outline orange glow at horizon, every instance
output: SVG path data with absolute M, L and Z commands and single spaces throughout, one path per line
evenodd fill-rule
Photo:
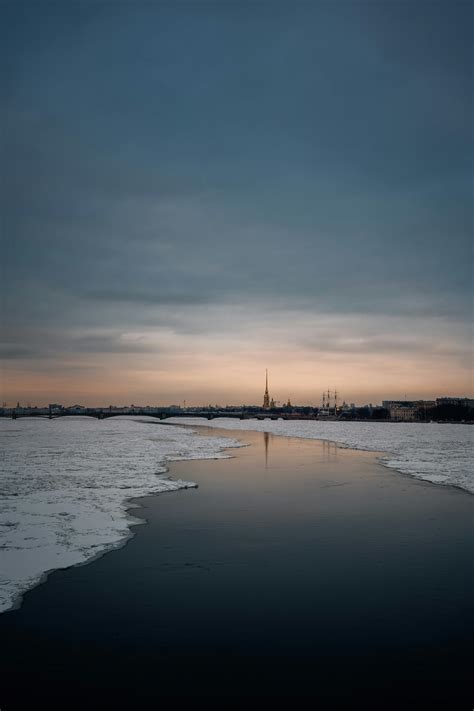
M 40 405 L 57 402 L 67 405 L 182 404 L 185 399 L 188 405 L 261 404 L 265 385 L 265 368 L 269 373 L 269 392 L 275 401 L 314 405 L 320 404 L 323 391 L 337 389 L 341 402 L 376 403 L 386 399 L 429 399 L 444 396 L 469 396 L 472 392 L 470 346 L 464 323 L 452 320 L 394 317 L 310 314 L 300 311 L 254 309 L 250 319 L 248 307 L 230 307 L 222 306 L 191 310 L 181 331 L 161 327 L 137 330 L 101 329 L 82 331 L 74 330 L 39 334 L 39 344 L 55 342 L 53 351 L 33 351 L 34 358 L 4 360 L 0 399 L 12 405 L 18 401 Z M 106 352 L 93 351 L 97 344 Z
M 95 406 L 137 403 L 144 405 L 182 404 L 185 399 L 189 406 L 213 404 L 261 404 L 265 383 L 265 367 L 269 368 L 269 392 L 276 401 L 286 402 L 289 397 L 294 404 L 319 405 L 323 390 L 338 390 L 340 402 L 379 402 L 383 399 L 430 399 L 443 396 L 467 396 L 471 391 L 470 369 L 450 368 L 448 363 L 428 363 L 423 359 L 385 356 L 382 363 L 379 355 L 353 356 L 349 359 L 339 354 L 319 354 L 317 360 L 305 353 L 293 353 L 280 362 L 273 353 L 261 353 L 234 357 L 224 354 L 176 355 L 156 366 L 149 357 L 97 357 L 86 367 L 73 360 L 59 364 L 55 372 L 37 372 L 14 368 L 9 370 L 0 397 L 10 405 L 20 402 L 41 405 L 54 402 Z

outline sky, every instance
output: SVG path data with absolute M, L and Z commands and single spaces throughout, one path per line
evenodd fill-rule
M 31 2 L 3 0 L 0 7 L 2 186 L 2 402 L 44 404 L 234 404 L 262 402 L 266 367 L 274 400 L 318 405 L 323 390 L 337 388 L 343 400 L 359 402 L 472 395 L 472 209 L 472 5 L 467 2 L 412 1 L 262 2 L 237 1 Z

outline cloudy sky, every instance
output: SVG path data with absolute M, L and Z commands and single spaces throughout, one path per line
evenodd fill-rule
M 472 269 L 470 196 L 472 173 L 472 5 L 467 2 L 268 1 L 118 2 L 15 2 L 1 4 L 2 208 L 2 344 L 4 395 L 6 402 L 107 404 L 112 403 L 260 403 L 266 366 L 270 371 L 271 394 L 277 399 L 316 404 L 324 387 L 337 388 L 347 401 L 378 402 L 383 398 L 463 395 L 472 391 L 469 375 Z

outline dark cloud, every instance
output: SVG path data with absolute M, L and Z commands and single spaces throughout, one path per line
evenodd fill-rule
M 73 336 L 69 342 L 68 347 L 72 352 L 87 353 L 103 353 L 107 354 L 116 353 L 120 354 L 157 352 L 157 347 L 145 342 L 143 338 L 125 338 L 117 335 L 97 334 L 90 334 L 83 336 Z
M 37 357 L 37 351 L 31 347 L 24 345 L 18 344 L 2 343 L 0 346 L 0 360 L 12 360 L 29 359 Z
M 104 332 L 100 333 L 77 333 L 71 330 L 58 329 L 54 330 L 28 329 L 21 331 L 14 329 L 4 329 L 4 338 L 9 339 L 0 345 L 0 358 L 7 360 L 40 360 L 47 359 L 51 361 L 53 369 L 56 361 L 75 354 L 89 355 L 103 354 L 107 355 L 118 354 L 143 354 L 152 353 L 156 354 L 167 350 L 141 335 Z
M 383 317 L 403 317 L 408 332 L 420 316 L 432 321 L 433 335 L 439 327 L 439 320 L 467 322 L 471 314 L 468 295 L 472 287 L 470 239 L 472 228 L 469 185 L 472 170 L 470 6 L 463 3 L 372 3 L 353 3 L 145 3 L 4 3 L 2 113 L 3 317 L 6 326 L 23 329 L 14 341 L 5 340 L 4 357 L 25 359 L 36 354 L 146 352 L 150 345 L 122 334 L 163 328 L 187 336 L 232 332 L 232 319 L 213 321 L 207 314 L 214 304 L 243 309 L 250 324 L 279 309 L 317 315 L 372 315 L 380 329 Z M 401 348 L 387 336 L 347 345 L 348 350 Z M 414 353 L 425 348 L 414 331 L 405 346 Z M 50 333 L 49 346 L 40 333 Z
M 205 294 L 201 293 L 181 291 L 170 285 L 169 291 L 159 287 L 153 290 L 135 290 L 129 287 L 125 289 L 100 289 L 86 292 L 85 296 L 93 301 L 102 301 L 133 304 L 167 306 L 167 305 L 182 306 L 186 306 L 212 302 L 213 295 L 210 293 Z

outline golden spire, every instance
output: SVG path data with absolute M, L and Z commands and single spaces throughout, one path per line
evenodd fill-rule
M 270 401 L 268 389 L 268 369 L 266 369 L 266 384 L 263 402 L 263 409 L 270 409 Z

